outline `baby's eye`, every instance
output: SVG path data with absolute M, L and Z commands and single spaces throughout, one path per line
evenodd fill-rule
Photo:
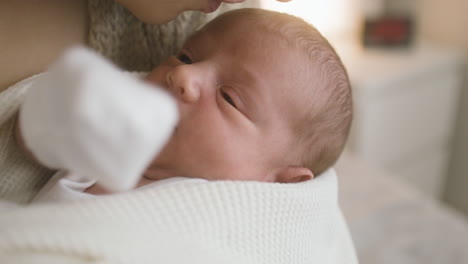
M 223 98 L 223 99 L 235 108 L 237 109 L 237 107 L 235 103 L 231 97 L 226 92 L 222 91 L 221 90 L 221 94 Z
M 177 55 L 177 59 L 183 63 L 186 64 L 192 64 L 193 62 L 191 58 L 187 55 L 183 53 L 179 53 L 181 54 Z

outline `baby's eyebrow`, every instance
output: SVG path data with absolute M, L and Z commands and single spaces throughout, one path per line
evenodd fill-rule
M 235 77 L 238 81 L 240 86 L 236 90 L 241 98 L 246 108 L 247 113 L 246 114 L 250 117 L 251 121 L 255 122 L 261 119 L 261 113 L 262 115 L 261 107 L 264 103 L 262 99 L 261 92 L 262 87 L 264 84 L 261 79 L 256 76 L 254 72 L 244 67 L 237 67 Z
M 258 72 L 249 65 L 245 65 L 239 64 L 238 65 L 234 65 L 233 70 L 234 78 L 235 78 L 244 85 L 246 85 L 251 86 L 248 88 L 255 87 L 259 87 L 264 84 L 260 75 L 259 77 L 257 72 Z
M 200 51 L 200 46 L 198 43 L 203 36 L 203 34 L 198 33 L 194 33 L 196 34 L 192 35 L 186 39 L 184 43 L 177 53 L 181 52 L 181 51 L 185 50 L 189 51 L 193 56 L 193 53 L 199 53 Z

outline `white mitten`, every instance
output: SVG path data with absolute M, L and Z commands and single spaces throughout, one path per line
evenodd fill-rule
M 111 191 L 122 191 L 134 187 L 146 167 L 169 139 L 178 119 L 177 105 L 174 99 L 165 91 L 144 82 L 120 70 L 99 55 L 85 48 L 78 47 L 67 51 L 27 93 L 20 114 L 20 125 L 25 144 L 40 162 L 51 168 L 63 169 L 87 176 L 96 178 L 100 185 Z

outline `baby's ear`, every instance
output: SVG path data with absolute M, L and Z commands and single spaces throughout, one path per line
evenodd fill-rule
M 279 170 L 276 174 L 276 182 L 287 183 L 294 183 L 306 181 L 312 179 L 314 176 L 311 170 L 307 168 L 301 167 L 289 166 Z

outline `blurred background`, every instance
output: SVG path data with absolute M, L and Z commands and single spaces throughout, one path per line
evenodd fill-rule
M 468 50 L 468 19 L 466 15 L 468 0 L 296 0 L 286 4 L 268 0 L 261 0 L 261 7 L 300 16 L 317 27 L 330 41 L 342 58 L 348 71 L 353 88 L 355 115 L 351 136 L 345 153 L 336 166 L 340 180 L 340 201 L 349 224 L 361 263 L 468 263 L 468 121 L 468 89 L 466 61 Z
M 339 53 L 348 69 L 355 90 L 356 110 L 356 121 L 348 150 L 378 167 L 399 175 L 415 187 L 435 198 L 445 202 L 468 215 L 468 137 L 468 129 L 466 118 L 468 111 L 468 91 L 464 83 L 465 69 L 465 57 L 468 52 L 468 21 L 465 11 L 468 6 L 468 1 L 460 0 L 361 0 L 293 1 L 287 4 L 262 0 L 262 7 L 297 15 L 312 23 L 328 38 Z M 390 34 L 404 34 L 406 24 L 386 25 L 384 20 L 379 29 L 366 33 L 365 22 L 378 20 L 380 18 L 401 18 L 403 22 L 411 21 L 407 29 L 410 40 L 403 43 L 364 43 L 367 34 L 385 34 L 385 29 Z

